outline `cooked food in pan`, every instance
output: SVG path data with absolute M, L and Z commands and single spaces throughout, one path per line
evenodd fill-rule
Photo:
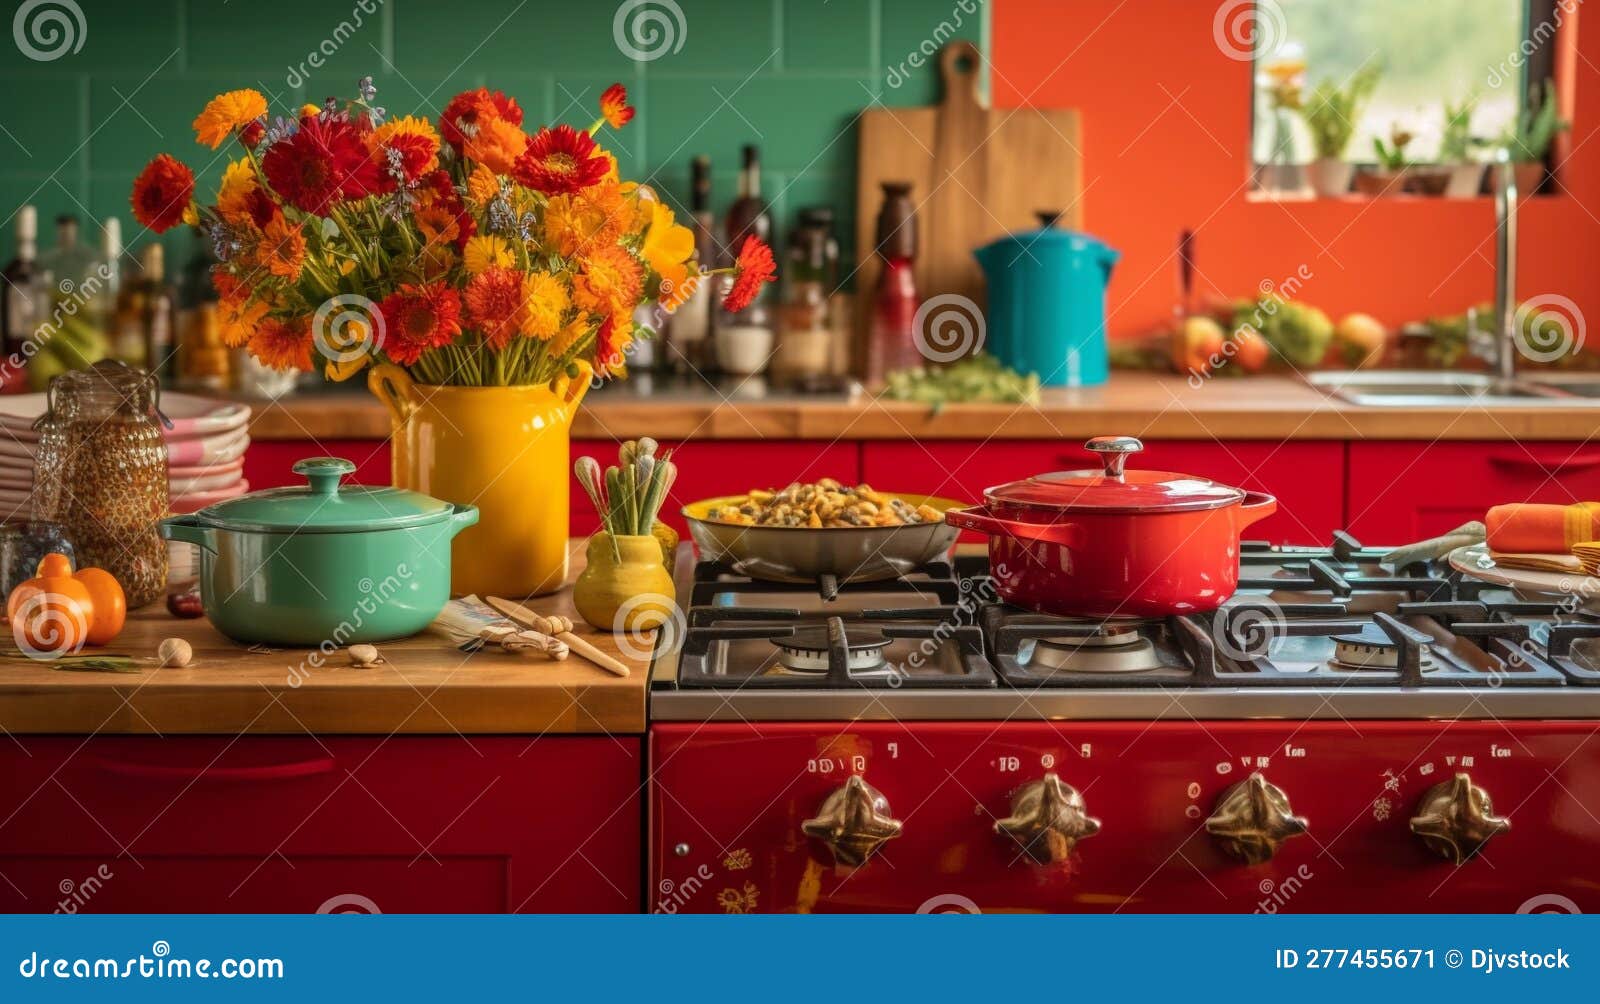
M 827 477 L 815 483 L 793 483 L 779 491 L 757 489 L 707 511 L 706 518 L 716 522 L 740 525 L 827 528 L 889 526 L 938 523 L 943 521 L 943 512 L 924 503 L 916 504 L 876 491 L 866 484 L 849 487 Z

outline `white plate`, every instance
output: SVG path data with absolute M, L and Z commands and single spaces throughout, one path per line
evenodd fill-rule
M 1584 611 L 1600 612 L 1600 578 L 1576 572 L 1557 572 L 1504 568 L 1495 563 L 1486 544 L 1474 544 L 1455 549 L 1447 557 L 1449 564 L 1463 574 L 1509 588 L 1520 594 L 1547 596 L 1551 595 L 1573 597 Z
M 169 440 L 184 440 L 230 432 L 243 428 L 249 420 L 251 409 L 248 405 L 179 393 L 162 393 L 159 409 L 173 422 L 173 429 L 163 429 L 163 436 Z M 32 428 L 34 421 L 46 410 L 46 395 L 41 393 L 0 396 L 0 439 L 11 438 L 27 442 L 37 442 L 38 432 Z

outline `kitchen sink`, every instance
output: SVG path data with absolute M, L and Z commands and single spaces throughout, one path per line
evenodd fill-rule
M 1368 406 L 1405 407 L 1448 407 L 1465 405 L 1496 406 L 1567 407 L 1592 403 L 1600 406 L 1600 380 L 1586 394 L 1531 380 L 1508 380 L 1485 374 L 1427 371 L 1316 372 L 1306 377 L 1310 385 L 1350 403 Z
M 1525 378 L 1525 382 L 1534 386 L 1551 389 L 1560 393 L 1585 398 L 1600 399 L 1600 373 L 1550 373 L 1534 375 Z

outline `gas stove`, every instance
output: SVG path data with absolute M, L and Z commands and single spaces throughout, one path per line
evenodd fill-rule
M 1600 620 L 1556 602 L 1525 599 L 1430 562 L 1393 570 L 1379 561 L 1388 549 L 1367 547 L 1340 532 L 1326 548 L 1242 544 L 1240 591 L 1215 612 L 1157 619 L 1088 619 L 1039 614 L 998 603 L 984 554 L 969 549 L 891 582 L 810 585 L 750 580 L 713 561 L 685 567 L 678 586 L 686 625 L 658 655 L 652 675 L 652 717 L 658 720 L 964 719 L 1358 717 L 1458 718 L 1599 717 Z
M 1093 620 L 1042 615 L 999 603 L 983 552 L 970 548 L 889 583 L 776 584 L 747 579 L 718 564 L 681 560 L 677 584 L 684 620 L 658 644 L 650 692 L 650 865 L 653 908 L 671 911 L 1078 911 L 1267 912 L 1584 910 L 1600 910 L 1600 897 L 1579 869 L 1547 865 L 1592 858 L 1600 833 L 1600 621 L 1547 597 L 1521 596 L 1459 576 L 1438 561 L 1388 569 L 1375 549 L 1340 533 L 1325 547 L 1241 546 L 1241 589 L 1216 612 L 1155 619 Z

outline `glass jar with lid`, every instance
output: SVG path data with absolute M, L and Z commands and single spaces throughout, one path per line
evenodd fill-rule
M 40 516 L 60 523 L 76 546 L 78 566 L 104 568 L 119 580 L 131 609 L 163 596 L 168 569 L 167 548 L 156 527 L 169 509 L 167 450 L 160 425 L 159 384 L 153 374 L 108 360 L 86 370 L 71 371 L 56 378 L 49 387 L 46 413 L 35 423 L 40 435 L 35 461 L 36 508 Z

